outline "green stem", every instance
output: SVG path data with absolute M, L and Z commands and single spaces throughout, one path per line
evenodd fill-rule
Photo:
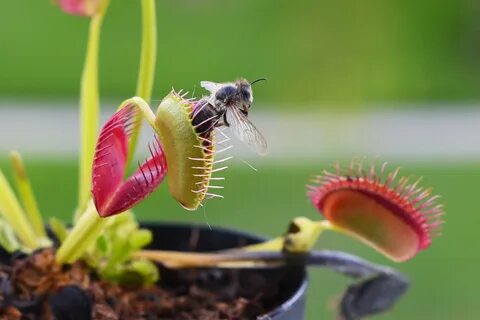
M 78 210 L 83 211 L 90 197 L 92 166 L 93 157 L 97 135 L 97 129 L 99 121 L 99 101 L 98 78 L 98 61 L 101 27 L 104 15 L 109 1 L 103 0 L 100 11 L 91 18 L 89 30 L 87 47 L 84 67 L 81 80 L 80 99 L 80 114 L 81 144 L 79 170 L 79 179 Z
M 154 80 L 156 59 L 157 43 L 156 39 L 157 35 L 156 22 L 156 13 L 155 0 L 141 0 L 142 6 L 142 42 L 140 62 L 137 84 L 136 95 L 142 98 L 148 103 L 150 103 Z M 142 123 L 142 115 L 138 114 L 135 120 L 132 128 L 132 132 L 129 143 L 129 152 L 127 164 L 127 168 L 132 159 L 133 159 Z
M 77 222 L 57 251 L 56 258 L 57 263 L 61 264 L 74 262 L 83 255 L 86 251 L 96 240 L 100 235 L 106 226 L 108 219 L 99 217 L 93 202 L 89 202 L 86 211 L 82 214 Z
M 141 111 L 139 113 L 141 118 L 146 120 L 153 129 L 155 130 L 156 127 L 155 122 L 156 117 L 155 115 L 149 106 L 147 102 L 140 97 L 135 97 L 128 99 L 123 102 L 122 103 L 118 109 L 119 110 L 127 106 L 132 105 Z
M 291 221 L 290 227 L 293 231 L 289 230 L 286 234 L 257 244 L 247 246 L 242 248 L 243 250 L 250 251 L 286 251 L 292 253 L 299 253 L 311 251 L 322 233 L 327 230 L 345 233 L 343 230 L 333 225 L 327 220 L 313 221 L 304 217 L 298 217 Z
M 317 222 L 321 227 L 323 230 L 327 230 L 336 232 L 344 234 L 347 232 L 346 230 L 338 226 L 331 224 L 331 222 L 327 220 L 321 220 Z
M 12 166 L 14 170 L 14 176 L 18 191 L 24 207 L 26 213 L 37 236 L 45 238 L 47 237 L 45 230 L 43 221 L 42 216 L 39 210 L 31 184 L 26 171 L 21 155 L 16 151 L 12 151 L 10 155 Z

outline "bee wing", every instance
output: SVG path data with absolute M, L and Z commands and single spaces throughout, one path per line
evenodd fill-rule
M 265 155 L 267 152 L 267 144 L 266 140 L 263 136 L 257 129 L 253 123 L 236 107 L 230 107 L 226 112 L 226 117 L 227 121 L 230 125 L 230 127 L 233 132 L 238 138 L 255 151 L 260 155 Z
M 209 81 L 201 81 L 200 83 L 201 87 L 205 89 L 211 93 L 215 93 L 222 85 L 223 84 L 216 83 Z

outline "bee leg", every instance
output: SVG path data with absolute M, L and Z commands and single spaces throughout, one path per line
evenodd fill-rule
M 224 124 L 226 127 L 230 127 L 230 125 L 227 120 L 226 117 L 226 112 L 224 112 L 223 115 L 223 120 Z

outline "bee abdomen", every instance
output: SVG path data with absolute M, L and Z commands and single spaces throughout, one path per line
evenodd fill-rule
M 202 99 L 203 100 L 198 101 L 193 108 L 192 119 L 192 123 L 195 128 L 196 132 L 201 135 L 208 133 L 213 130 L 218 121 L 220 116 L 214 107 L 206 100 Z

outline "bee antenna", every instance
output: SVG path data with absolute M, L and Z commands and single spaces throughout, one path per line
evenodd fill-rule
M 259 78 L 251 82 L 250 85 L 252 85 L 257 82 L 269 80 L 267 78 L 261 77 L 263 78 Z

